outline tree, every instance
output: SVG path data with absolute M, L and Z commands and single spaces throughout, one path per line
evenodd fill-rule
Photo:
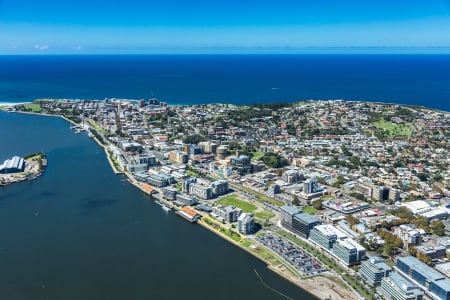
M 416 175 L 419 179 L 421 181 L 426 181 L 428 180 L 428 176 L 424 173 L 417 173 L 417 175 Z
M 292 204 L 296 206 L 300 205 L 299 197 L 296 195 L 294 195 L 293 198 Z
M 347 215 L 346 217 L 346 221 L 352 226 L 358 224 L 359 222 L 359 220 L 352 215 Z
M 272 152 L 267 152 L 269 153 L 265 153 L 263 157 L 261 159 L 265 165 L 266 164 L 268 167 L 273 168 L 280 168 L 285 166 L 289 163 L 287 159 L 276 153 Z
M 428 256 L 422 252 L 419 252 L 418 250 L 417 254 L 417 258 L 421 261 L 427 264 L 428 265 L 432 265 L 432 261 L 431 257 Z
M 409 247 L 408 251 L 410 255 L 415 256 L 417 256 L 417 251 L 416 247 L 412 246 L 410 247 Z
M 191 135 L 184 138 L 183 141 L 186 144 L 197 144 L 206 140 L 205 139 L 203 136 L 195 134 L 196 135 Z
M 435 220 L 431 222 L 430 226 L 430 230 L 431 230 L 433 234 L 435 234 L 439 236 L 443 236 L 445 233 L 445 226 L 442 222 L 442 221 Z
M 313 202 L 312 205 L 314 208 L 319 210 L 322 209 L 322 200 L 317 200 Z
M 383 248 L 383 254 L 386 256 L 390 256 L 394 254 L 396 249 L 395 245 L 394 244 L 391 240 L 387 240 L 384 245 Z

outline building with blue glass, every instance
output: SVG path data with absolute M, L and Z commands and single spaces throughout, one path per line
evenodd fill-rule
M 416 258 L 411 256 L 402 257 L 397 260 L 396 267 L 402 272 L 420 285 L 422 289 L 430 293 L 438 299 L 450 300 L 450 279 L 445 276 L 432 268 L 423 263 Z

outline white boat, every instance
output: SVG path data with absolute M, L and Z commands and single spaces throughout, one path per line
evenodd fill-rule
M 172 209 L 172 208 L 166 205 L 159 201 L 154 201 L 164 209 L 162 210 L 169 211 Z

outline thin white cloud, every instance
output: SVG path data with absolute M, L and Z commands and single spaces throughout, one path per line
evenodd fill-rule
M 34 49 L 41 50 L 45 50 L 49 49 L 49 45 L 43 45 L 37 44 L 33 46 Z

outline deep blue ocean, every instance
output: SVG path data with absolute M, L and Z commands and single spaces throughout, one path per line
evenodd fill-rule
M 450 111 L 450 55 L 344 55 L 104 55 L 62 56 L 0 56 L 0 102 L 16 102 L 29 101 L 39 98 L 82 98 L 86 99 L 123 98 L 139 99 L 154 96 L 171 104 L 185 104 L 219 102 L 245 104 L 281 101 L 293 101 L 313 99 L 339 99 L 388 102 L 419 105 Z

